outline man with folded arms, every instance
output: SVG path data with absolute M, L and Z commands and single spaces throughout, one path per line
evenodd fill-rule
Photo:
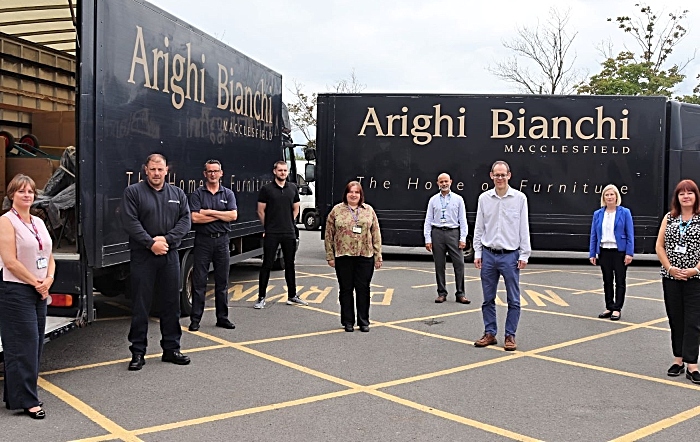
M 195 232 L 192 289 L 192 307 L 189 330 L 198 332 L 205 307 L 205 295 L 210 264 L 213 263 L 215 288 L 215 302 L 216 326 L 225 329 L 235 329 L 235 325 L 228 318 L 228 279 L 230 264 L 230 242 L 229 233 L 231 229 L 230 222 L 237 220 L 237 208 L 235 195 L 232 190 L 221 185 L 220 181 L 223 174 L 222 165 L 217 159 L 207 160 L 204 167 L 205 184 L 200 186 L 190 195 L 189 202 L 192 222 Z

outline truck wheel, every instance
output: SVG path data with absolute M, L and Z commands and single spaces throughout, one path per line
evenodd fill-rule
M 467 242 L 466 246 L 464 250 L 464 259 L 465 263 L 472 263 L 474 260 L 474 251 L 472 242 L 471 238 L 467 238 Z
M 180 300 L 181 316 L 184 317 L 190 316 L 192 309 L 192 283 L 193 271 L 194 255 L 189 253 L 183 265 L 183 281 L 180 293 Z
M 318 229 L 320 224 L 320 220 L 318 214 L 314 211 L 310 211 L 305 214 L 303 219 L 303 223 L 306 229 L 307 230 L 312 231 Z
M 6 131 L 0 131 L 0 148 L 4 149 L 6 153 L 13 149 L 14 148 L 15 140 L 14 136 L 10 133 Z
M 101 277 L 95 278 L 93 282 L 94 288 L 104 296 L 109 297 L 114 297 L 119 296 L 127 293 L 127 287 L 128 279 L 120 280 L 110 276 L 103 276 Z
M 283 270 L 285 269 L 285 265 L 282 252 L 281 247 L 278 247 L 272 269 L 275 270 Z

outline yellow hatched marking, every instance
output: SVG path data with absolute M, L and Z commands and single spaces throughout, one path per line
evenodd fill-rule
M 700 415 L 700 406 L 688 410 L 680 413 L 647 426 L 612 440 L 612 442 L 632 442 L 637 441 L 643 438 L 656 433 L 662 430 L 696 417 Z
M 362 392 L 358 389 L 350 389 L 336 392 L 307 397 L 268 405 L 255 407 L 193 419 L 166 424 L 135 430 L 134 433 L 140 435 L 165 431 L 180 428 L 223 420 L 232 418 L 285 408 L 346 396 Z
M 131 442 L 142 441 L 134 433 L 125 429 L 103 415 L 79 399 L 62 389 L 40 377 L 38 379 L 38 386 L 60 399 L 84 415 L 92 421 L 112 434 L 112 438 L 116 437 L 124 441 Z
M 477 421 L 458 415 L 431 407 L 413 402 L 381 391 L 370 391 L 368 393 L 395 403 L 439 417 L 463 424 L 475 428 L 505 437 L 518 441 L 538 441 L 538 439 L 533 438 L 523 435 L 501 428 Z

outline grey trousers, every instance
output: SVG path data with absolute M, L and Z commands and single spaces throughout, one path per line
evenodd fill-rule
M 464 257 L 463 253 L 459 248 L 459 229 L 445 230 L 434 227 L 431 232 L 432 246 L 432 251 L 434 259 L 438 295 L 447 296 L 448 292 L 446 286 L 445 272 L 446 270 L 446 254 L 449 254 L 454 269 L 456 289 L 455 296 L 460 297 L 465 296 L 464 273 Z

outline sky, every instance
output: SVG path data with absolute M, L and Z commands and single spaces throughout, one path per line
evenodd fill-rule
M 612 44 L 614 55 L 626 49 L 640 52 L 631 37 L 618 28 L 614 17 L 639 13 L 634 0 L 577 0 L 564 2 L 549 0 L 512 1 L 422 0 L 197 0 L 149 0 L 154 4 L 281 74 L 283 78 L 283 102 L 291 101 L 290 89 L 295 82 L 303 84 L 305 92 L 327 92 L 339 80 L 348 79 L 353 69 L 359 82 L 367 86 L 365 92 L 388 93 L 462 93 L 466 94 L 517 93 L 517 87 L 496 77 L 487 69 L 513 55 L 501 43 L 515 38 L 518 27 L 534 27 L 547 21 L 551 7 L 566 4 L 570 10 L 569 35 L 576 35 L 572 48 L 576 56 L 575 67 L 590 75 L 599 73 L 603 56 L 600 51 L 601 44 Z M 684 24 L 689 33 L 675 49 L 670 61 L 681 64 L 694 56 L 695 49 L 700 47 L 700 5 L 695 8 L 688 1 L 666 0 L 646 3 L 660 16 L 686 8 L 690 10 Z M 698 82 L 695 78 L 700 72 L 700 55 L 685 68 L 686 80 L 675 90 L 679 94 L 689 94 Z

